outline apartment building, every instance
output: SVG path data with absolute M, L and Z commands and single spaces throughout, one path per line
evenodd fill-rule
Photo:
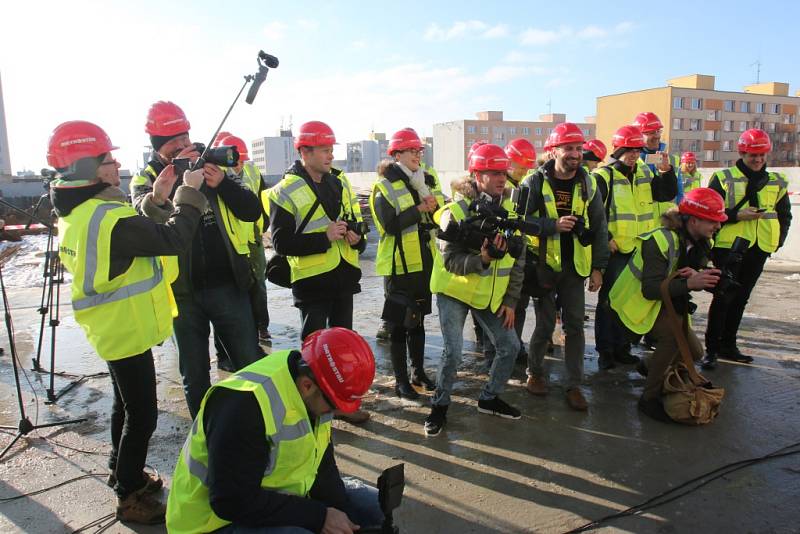
M 539 121 L 514 121 L 504 120 L 503 111 L 484 111 L 476 113 L 476 119 L 466 119 L 442 123 L 434 124 L 434 159 L 437 170 L 446 171 L 461 171 L 467 168 L 466 158 L 470 148 L 477 140 L 485 140 L 503 147 L 512 139 L 521 137 L 529 140 L 537 150 L 541 151 L 546 140 L 555 125 L 566 121 L 566 114 L 559 113 L 540 115 Z M 595 138 L 595 125 L 592 117 L 586 117 L 585 122 L 577 123 L 587 138 Z
M 771 82 L 748 85 L 741 91 L 723 91 L 715 89 L 715 76 L 694 74 L 668 80 L 666 87 L 655 88 L 598 97 L 596 118 L 598 138 L 610 145 L 611 138 L 617 128 L 632 121 L 636 114 L 643 111 L 651 111 L 657 114 L 664 125 L 663 140 L 674 154 L 689 151 L 695 152 L 700 167 L 728 167 L 738 159 L 736 144 L 740 133 L 750 128 L 760 128 L 769 133 L 773 143 L 773 151 L 768 160 L 769 165 L 778 167 L 798 165 L 798 110 L 800 106 L 800 91 L 789 97 L 789 85 L 785 83 Z

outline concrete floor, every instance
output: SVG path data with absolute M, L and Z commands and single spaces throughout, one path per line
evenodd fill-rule
M 394 397 L 386 344 L 376 344 L 374 337 L 382 302 L 382 280 L 373 275 L 374 246 L 364 256 L 363 292 L 355 298 L 354 324 L 375 349 L 379 375 L 364 405 L 374 416 L 363 428 L 336 421 L 337 456 L 341 471 L 373 483 L 383 468 L 405 462 L 406 488 L 403 504 L 395 515 L 403 533 L 563 532 L 642 502 L 699 475 L 729 463 L 769 453 L 800 441 L 799 281 L 785 279 L 800 266 L 772 264 L 759 283 L 741 328 L 741 349 L 757 357 L 754 365 L 723 364 L 707 375 L 727 390 L 720 417 L 705 428 L 668 425 L 640 416 L 635 405 L 644 381 L 629 367 L 598 373 L 593 344 L 593 322 L 587 323 L 586 394 L 591 406 L 587 415 L 567 408 L 560 385 L 563 368 L 560 345 L 551 358 L 552 386 L 548 398 L 533 398 L 524 390 L 524 369 L 518 366 L 503 398 L 523 410 L 522 420 L 509 421 L 476 413 L 476 397 L 486 377 L 470 328 L 466 328 L 465 359 L 448 416 L 447 430 L 434 439 L 423 436 L 421 424 L 429 408 Z M 28 417 L 41 423 L 86 416 L 88 422 L 38 430 L 21 439 L 0 463 L 0 532 L 71 532 L 88 525 L 85 532 L 163 532 L 163 527 L 128 527 L 107 519 L 114 507 L 114 494 L 105 484 L 110 386 L 108 376 L 86 379 L 53 405 L 45 405 L 47 376 L 29 371 L 38 338 L 40 289 L 15 289 L 9 293 L 19 356 L 27 371 L 22 381 L 24 404 Z M 677 500 L 635 516 L 609 521 L 602 530 L 633 532 L 800 532 L 800 456 L 790 456 L 758 464 L 725 476 Z M 172 343 L 154 349 L 159 383 L 159 426 L 151 442 L 148 463 L 169 480 L 189 425 Z M 56 369 L 78 375 L 104 371 L 103 362 L 92 352 L 71 316 L 66 287 L 62 292 L 62 325 L 57 328 Z M 270 286 L 273 349 L 297 347 L 299 317 L 288 290 Z M 19 418 L 5 330 L 0 341 L 6 352 L 0 359 L 0 424 L 16 426 Z M 427 318 L 426 368 L 433 374 L 443 346 L 435 313 Z M 3 503 L 7 499 L 92 472 L 98 475 L 37 495 Z M 695 326 L 702 332 L 709 295 L 699 295 Z M 533 329 L 532 309 L 524 332 L 527 340 Z M 587 296 L 588 315 L 594 316 L 594 295 Z M 11 435 L 0 432 L 0 447 L 10 443 Z M 43 364 L 49 369 L 48 334 Z M 69 381 L 56 376 L 56 391 Z

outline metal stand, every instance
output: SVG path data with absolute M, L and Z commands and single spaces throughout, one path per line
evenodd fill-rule
M 2 295 L 4 310 L 5 323 L 8 337 L 14 375 L 20 419 L 17 427 L 0 426 L 3 429 L 17 430 L 16 434 L 9 445 L 0 453 L 0 459 L 4 457 L 14 444 L 23 436 L 36 429 L 80 423 L 86 421 L 86 418 L 69 420 L 52 423 L 34 425 L 26 415 L 22 396 L 18 366 L 19 361 L 17 355 L 10 309 L 2 275 L 2 266 L 0 266 L 0 291 Z

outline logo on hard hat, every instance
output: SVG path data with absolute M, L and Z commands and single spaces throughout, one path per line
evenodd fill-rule
M 339 383 L 344 383 L 344 379 L 339 370 L 333 358 L 329 348 L 329 346 L 326 342 L 322 347 L 329 365 Z
M 59 146 L 64 147 L 77 144 L 96 142 L 98 140 L 94 137 L 87 137 L 71 140 L 61 142 Z

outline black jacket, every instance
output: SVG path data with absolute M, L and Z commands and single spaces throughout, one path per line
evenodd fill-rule
M 109 278 L 113 278 L 123 273 L 129 268 L 135 257 L 171 256 L 185 252 L 189 247 L 197 226 L 205 201 L 203 194 L 187 186 L 180 186 L 175 195 L 175 208 L 163 225 L 159 224 L 148 218 L 140 216 L 128 217 L 119 220 L 112 231 L 110 245 L 110 255 Z M 58 216 L 64 217 L 70 214 L 75 207 L 92 198 L 110 201 L 127 202 L 127 197 L 123 191 L 118 188 L 103 183 L 87 187 L 75 188 L 51 188 L 51 201 Z
M 273 202 L 270 202 L 270 230 L 273 247 L 276 253 L 285 256 L 303 256 L 324 253 L 330 248 L 331 244 L 325 232 L 297 234 L 295 216 Z M 326 300 L 360 292 L 361 270 L 344 261 L 340 261 L 339 265 L 331 271 L 292 283 L 292 289 L 295 305 Z M 337 176 L 341 171 L 334 169 L 332 173 L 325 174 L 319 184 L 315 184 L 315 190 L 329 219 L 333 221 L 341 219 L 341 212 L 343 188 Z M 310 181 L 312 179 L 298 160 L 287 172 Z M 353 247 L 361 253 L 366 249 L 366 239 L 363 235 L 361 240 Z
M 199 229 L 195 233 L 191 248 L 179 256 L 180 273 L 172 288 L 177 297 L 188 296 L 201 280 L 205 278 L 203 271 L 209 271 L 209 277 L 229 276 L 231 280 L 214 280 L 215 283 L 233 282 L 240 290 L 248 290 L 253 280 L 247 257 L 236 253 L 229 239 L 220 215 L 219 198 L 223 199 L 228 208 L 237 219 L 247 222 L 255 222 L 262 214 L 262 206 L 256 195 L 245 186 L 238 177 L 226 175 L 217 188 L 201 187 L 209 203 L 206 218 L 215 220 L 218 233 L 215 239 L 203 238 L 203 233 L 209 228 Z M 163 206 L 157 206 L 152 199 L 152 185 L 158 175 L 164 168 L 164 164 L 157 158 L 149 162 L 143 174 L 149 178 L 149 183 L 132 187 L 132 202 L 137 211 L 159 222 L 165 219 L 172 210 L 172 203 L 168 202 Z M 227 257 L 227 265 L 218 263 L 220 259 Z

